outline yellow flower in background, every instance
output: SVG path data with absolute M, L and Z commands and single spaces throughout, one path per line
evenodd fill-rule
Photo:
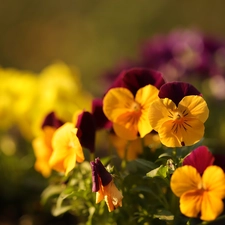
M 128 89 L 124 88 L 113 88 L 108 91 L 103 100 L 103 110 L 106 116 L 109 120 L 113 122 L 113 127 L 116 134 L 120 137 L 127 140 L 132 140 L 137 138 L 140 133 L 140 137 L 144 137 L 148 133 L 152 131 L 152 127 L 148 120 L 148 110 L 151 103 L 158 98 L 158 89 L 154 86 L 149 84 L 138 90 L 135 96 Z
M 28 131 L 30 131 L 30 119 L 28 115 L 33 107 L 35 102 L 34 100 L 36 96 L 37 86 L 37 76 L 30 72 L 26 71 L 22 71 L 10 68 L 4 69 L 0 67 L 0 81 L 1 79 L 0 86 L 0 128 L 7 129 L 14 125 L 18 125 L 22 133 L 25 137 L 29 137 L 30 135 Z
M 184 92 L 181 99 L 178 102 L 177 99 L 161 98 L 152 103 L 149 109 L 149 119 L 150 123 L 154 130 L 158 132 L 161 142 L 168 147 L 174 147 L 189 146 L 194 144 L 202 138 L 204 134 L 204 122 L 208 119 L 209 112 L 207 104 L 203 98 L 199 95 L 188 95 L 186 97 Z M 170 83 L 169 83 L 162 86 L 162 91 L 165 86 L 170 86 Z M 184 83 L 178 82 L 174 85 L 178 86 Z M 168 89 L 172 92 L 176 92 L 176 88 L 172 89 Z M 185 83 L 185 87 L 184 90 L 187 90 L 188 88 Z M 159 97 L 161 90 L 160 88 Z
M 183 214 L 188 217 L 192 217 L 196 218 L 200 216 L 201 220 L 209 221 L 213 220 L 223 212 L 224 206 L 222 199 L 224 199 L 225 195 L 225 175 L 223 171 L 220 167 L 216 166 L 210 166 L 206 168 L 202 176 L 198 172 L 194 167 L 188 165 L 176 169 L 171 178 L 171 188 L 176 196 L 180 197 L 180 209 Z
M 65 175 L 69 175 L 68 174 L 75 166 L 77 161 L 78 162 L 83 162 L 84 160 L 84 156 L 83 151 L 78 138 L 76 135 L 77 133 L 77 128 L 75 128 L 73 123 L 71 123 L 67 122 L 56 130 L 53 136 L 52 141 L 53 152 L 49 161 L 50 166 L 55 170 L 59 172 L 65 173 Z
M 32 112 L 32 126 L 33 132 L 36 136 L 40 131 L 40 125 L 45 115 L 52 111 L 56 112 L 59 117 L 65 121 L 71 121 L 72 118 L 75 111 L 85 109 L 89 110 L 90 109 L 92 97 L 88 92 L 83 89 L 80 79 L 80 75 L 77 68 L 72 68 L 68 66 L 62 62 L 58 62 L 47 67 L 39 74 L 38 83 L 38 94 L 34 109 Z
M 149 133 L 143 138 L 138 138 L 134 140 L 128 141 L 117 136 L 113 134 L 111 134 L 109 135 L 109 139 L 112 143 L 112 144 L 116 149 L 118 156 L 122 159 L 131 160 L 135 160 L 139 155 L 143 153 L 143 148 L 144 146 L 148 146 L 151 150 L 151 151 L 155 151 L 161 144 L 158 134 L 154 133 Z
M 52 145 L 52 138 L 56 128 L 48 126 L 47 126 L 43 128 L 43 133 L 39 136 L 35 138 L 32 142 L 32 144 L 34 152 L 36 159 L 35 165 L 34 166 L 37 171 L 41 173 L 42 173 L 43 176 L 46 177 L 50 176 L 51 172 L 51 168 L 49 164 L 49 160 L 51 156 L 53 150 Z

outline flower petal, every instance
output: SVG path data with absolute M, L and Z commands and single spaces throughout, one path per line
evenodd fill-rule
M 164 122 L 165 122 L 172 118 L 170 118 L 170 111 L 174 111 L 177 108 L 173 101 L 167 98 L 163 99 L 160 99 L 156 100 L 150 105 L 149 110 L 149 114 L 148 116 L 150 124 L 155 131 L 158 131 Z
M 201 96 L 185 96 L 179 103 L 178 108 L 181 112 L 188 109 L 189 111 L 187 117 L 194 117 L 198 119 L 202 122 L 204 123 L 207 119 L 209 115 L 209 110 L 205 101 Z
M 189 155 L 185 157 L 183 161 L 183 165 L 190 165 L 196 168 L 199 173 L 202 174 L 208 166 L 212 165 L 214 161 L 214 158 L 212 154 L 208 149 L 206 146 L 200 146 L 192 151 Z
M 160 88 L 165 82 L 163 78 L 161 73 L 157 71 L 151 69 L 141 68 L 134 68 L 127 70 L 123 70 L 119 75 L 115 82 L 114 83 L 111 87 L 112 88 L 118 87 L 122 87 L 126 88 L 131 91 L 133 95 L 136 95 L 137 91 L 141 88 L 145 86 L 150 84 L 156 87 L 156 88 Z
M 119 116 L 120 116 L 129 111 L 134 101 L 134 97 L 133 95 L 128 89 L 124 88 L 113 88 L 108 91 L 103 100 L 103 109 L 104 113 L 109 120 L 113 122 L 117 121 Z
M 160 139 L 163 144 L 168 147 L 175 147 L 188 146 L 192 145 L 196 143 L 203 137 L 205 128 L 203 123 L 197 119 L 194 118 L 190 118 L 186 123 L 186 124 L 181 125 L 179 124 L 175 125 L 177 129 L 174 129 L 174 122 L 172 121 L 168 121 L 163 124 L 162 125 L 158 131 L 159 133 Z
M 194 167 L 190 166 L 183 166 L 178 168 L 174 171 L 174 172 L 171 178 L 171 183 L 170 183 L 172 191 L 176 196 L 180 197 L 186 192 L 197 189 L 199 184 L 201 184 L 201 177 L 200 175 Z
M 202 201 L 203 197 L 203 192 L 200 190 L 190 190 L 192 191 L 188 191 L 183 194 L 180 199 L 180 209 L 183 214 L 188 217 L 192 217 L 194 218 L 198 217 L 201 210 Z
M 156 101 L 154 100 L 158 99 L 158 89 L 155 87 L 151 85 L 148 85 L 144 87 L 139 89 L 135 97 L 135 99 L 141 106 L 141 115 L 138 122 L 138 130 L 140 134 L 141 137 L 145 137 L 144 136 L 152 131 L 152 127 L 149 122 L 149 108 L 153 101 Z
M 204 192 L 204 196 L 202 200 L 201 215 L 201 217 L 200 218 L 205 221 L 209 221 L 213 220 L 222 213 L 224 207 L 223 202 L 220 198 L 218 198 L 215 196 L 210 192 Z
M 218 198 L 223 199 L 225 196 L 225 175 L 222 169 L 223 168 L 221 168 L 217 166 L 210 166 L 208 167 L 207 167 L 202 176 L 202 180 L 204 188 L 208 190 L 208 192 L 212 192 L 213 195 Z

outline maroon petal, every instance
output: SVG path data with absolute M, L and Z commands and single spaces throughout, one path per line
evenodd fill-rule
M 103 129 L 103 128 L 107 129 L 112 127 L 112 123 L 108 120 L 103 111 L 103 103 L 102 99 L 94 99 L 92 102 L 92 114 L 94 118 L 97 131 L 99 129 Z
M 78 137 L 82 146 L 82 147 L 87 148 L 92 152 L 94 152 L 95 148 L 95 135 L 96 131 L 95 122 L 93 116 L 90 112 L 84 111 L 78 117 L 78 118 L 76 126 L 78 129 Z
M 42 125 L 42 129 L 46 126 L 50 126 L 56 128 L 58 128 L 64 124 L 62 121 L 57 118 L 54 112 L 49 113 L 47 116 L 46 116 Z
M 95 162 L 90 162 L 91 167 L 92 171 L 92 192 L 98 192 L 100 187 L 98 176 L 97 166 Z
M 159 97 L 162 98 L 167 98 L 171 99 L 178 107 L 179 102 L 183 99 L 183 97 L 191 95 L 201 95 L 201 94 L 195 87 L 188 83 L 182 82 L 170 82 L 161 86 L 159 93 Z
M 114 83 L 111 87 L 111 88 L 118 87 L 123 87 L 129 89 L 133 94 L 135 96 L 137 91 L 141 88 L 145 86 L 150 84 L 153 85 L 159 89 L 165 82 L 163 78 L 161 73 L 157 71 L 151 69 L 143 68 L 134 68 L 127 70 L 123 70 L 118 77 Z
M 183 165 L 190 165 L 196 168 L 199 173 L 202 174 L 203 174 L 204 170 L 209 166 L 212 165 L 215 159 L 213 155 L 208 149 L 206 146 L 201 146 L 192 151 L 189 155 L 185 157 L 183 161 Z
M 112 180 L 112 176 L 111 175 L 105 168 L 101 162 L 99 158 L 96 158 L 95 161 L 97 167 L 98 175 L 99 175 L 103 186 L 107 186 Z

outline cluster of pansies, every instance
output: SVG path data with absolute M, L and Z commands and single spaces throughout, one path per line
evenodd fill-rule
M 184 221 L 189 222 L 195 218 L 201 221 L 213 221 L 224 211 L 223 200 L 225 196 L 225 186 L 224 161 L 213 155 L 206 146 L 195 147 L 204 141 L 205 124 L 209 115 L 209 109 L 203 96 L 194 86 L 189 83 L 178 81 L 166 82 L 160 72 L 147 68 L 135 67 L 121 72 L 101 98 L 93 99 L 90 111 L 84 110 L 75 111 L 70 121 L 63 121 L 53 112 L 48 114 L 42 124 L 42 133 L 35 138 L 32 143 L 36 158 L 35 169 L 45 177 L 56 176 L 59 180 L 54 182 L 60 190 L 54 215 L 58 215 L 67 211 L 77 212 L 79 207 L 74 205 L 77 201 L 89 208 L 88 221 L 95 221 L 95 216 L 107 215 L 101 211 L 103 198 L 106 203 L 109 212 L 113 212 L 116 208 L 120 213 L 105 216 L 111 221 L 119 221 L 123 214 L 129 214 L 131 209 L 139 215 L 139 219 L 130 219 L 137 222 L 154 220 L 154 224 L 162 223 L 158 221 L 165 221 L 165 224 L 179 220 L 181 214 Z M 97 136 L 102 130 L 105 134 L 103 140 L 107 145 L 99 150 Z M 52 184 L 44 195 L 45 200 L 51 197 L 57 199 L 51 192 Z M 150 199 L 155 198 L 159 201 L 145 203 L 146 208 L 143 207 L 142 199 Z M 82 169 L 86 162 L 90 162 L 89 169 Z M 177 203 L 171 200 L 177 196 L 181 200 Z M 92 192 L 96 192 L 95 201 L 90 197 Z M 81 177 L 85 177 L 85 185 L 81 185 Z M 131 176 L 138 176 L 139 180 L 135 182 Z M 131 201 L 135 194 L 139 202 Z M 150 209 L 146 216 L 140 213 Z M 146 173 L 138 169 L 141 165 Z M 103 166 L 102 160 L 107 163 L 107 167 Z M 109 151 L 110 147 L 116 151 Z M 114 162 L 115 154 L 118 156 Z M 64 199 L 68 200 L 65 204 Z

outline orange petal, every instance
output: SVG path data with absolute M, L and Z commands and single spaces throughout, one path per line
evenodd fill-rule
M 200 175 L 194 167 L 190 166 L 186 165 L 188 166 L 183 166 L 176 169 L 171 178 L 171 183 L 170 183 L 172 191 L 173 191 L 176 196 L 181 197 L 184 193 L 189 191 L 198 189 L 198 186 L 201 185 L 201 177 Z
M 194 118 L 190 118 L 190 119 L 186 121 L 186 124 L 180 125 L 179 124 L 175 125 L 176 121 L 171 120 L 167 121 L 163 124 L 162 125 L 158 131 L 159 133 L 160 139 L 163 144 L 168 147 L 179 147 L 184 146 L 182 145 L 188 146 L 192 145 L 198 142 L 203 137 L 205 128 L 203 123 L 199 120 Z M 174 126 L 175 127 L 177 128 L 175 130 Z
M 200 190 L 190 190 L 192 191 L 188 191 L 183 194 L 180 199 L 180 209 L 182 213 L 188 217 L 194 217 L 194 218 L 198 217 L 201 210 L 202 201 L 203 197 L 203 192 Z

